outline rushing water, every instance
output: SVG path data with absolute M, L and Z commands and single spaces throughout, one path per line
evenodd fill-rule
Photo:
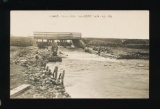
M 62 58 L 62 62 L 56 62 L 48 63 L 47 66 L 53 71 L 56 65 L 57 67 L 58 65 L 58 73 L 60 73 L 64 70 L 65 70 L 65 74 L 64 83 L 66 91 L 70 94 L 72 98 L 148 98 L 148 93 L 149 93 L 148 89 L 149 85 L 148 80 L 149 82 L 149 78 L 148 70 L 140 69 L 136 68 L 138 69 L 133 68 L 134 64 L 127 64 L 127 66 L 125 66 L 126 61 L 122 60 L 119 60 L 101 57 L 94 54 L 84 53 L 86 52 L 73 51 L 75 52 L 66 52 L 64 53 L 68 55 L 67 58 Z

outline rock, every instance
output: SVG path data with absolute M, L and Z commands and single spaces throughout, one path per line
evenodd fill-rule
M 24 77 L 27 77 L 29 75 L 27 74 L 23 74 Z
M 28 78 L 32 81 L 34 81 L 35 78 L 32 76 L 31 76 Z
M 46 83 L 46 84 L 50 83 L 48 84 L 53 83 L 51 81 L 47 80 Z
M 54 80 L 50 80 L 52 81 L 52 84 L 56 85 L 56 80 L 52 79 Z
M 54 89 L 58 90 L 63 88 L 64 87 L 58 86 Z
M 23 80 L 26 82 L 28 82 L 28 80 Z
M 65 91 L 65 89 L 63 89 L 62 88 L 61 93 L 64 93 Z
M 41 77 L 43 80 L 45 78 L 45 74 L 42 74 Z
M 52 93 L 52 97 L 55 98 L 56 96 L 56 94 L 54 93 Z
M 64 92 L 66 93 L 62 93 L 66 96 L 64 97 L 70 97 L 68 93 Z
M 143 64 L 139 64 L 138 67 L 144 67 L 144 65 Z
M 56 81 L 56 84 L 57 86 L 62 85 L 60 81 Z
M 42 86 L 38 87 L 42 90 L 46 89 L 46 87 Z
M 33 98 L 45 98 L 45 97 L 39 94 L 35 94 L 34 93 Z
M 54 75 L 50 75 L 51 80 L 52 79 L 56 79 L 52 76 Z
M 48 92 L 54 92 L 54 91 L 51 87 L 50 89 L 49 87 Z

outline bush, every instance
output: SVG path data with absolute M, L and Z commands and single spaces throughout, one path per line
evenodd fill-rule
M 39 43 L 36 45 L 40 48 L 46 48 L 47 46 L 47 44 L 45 43 Z
M 10 46 L 23 46 L 21 47 L 32 46 L 33 45 L 33 41 L 32 38 L 28 37 L 11 37 L 10 40 Z
M 85 48 L 84 51 L 89 53 L 93 53 L 92 52 L 91 48 Z
M 121 54 L 119 55 L 118 59 L 149 59 L 149 54 L 144 54 L 137 52 L 135 53 Z
M 143 49 L 149 49 L 149 45 L 145 44 L 128 44 L 124 45 L 125 47 L 130 48 Z

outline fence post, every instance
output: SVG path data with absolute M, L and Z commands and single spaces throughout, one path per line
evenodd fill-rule
M 56 80 L 57 79 L 58 69 L 58 67 L 56 66 L 53 73 L 53 78 L 54 76 Z M 54 75 L 54 73 L 55 73 L 55 74 Z
M 58 80 L 59 79 L 60 81 L 61 77 L 61 74 L 60 72 Z
M 61 81 L 62 85 L 64 85 L 63 81 L 64 79 L 65 74 L 65 70 L 63 70 Z
M 50 68 L 49 70 L 49 75 L 52 74 Z

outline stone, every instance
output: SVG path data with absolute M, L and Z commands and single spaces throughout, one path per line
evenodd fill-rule
M 61 93 L 64 93 L 65 91 L 65 89 L 63 89 L 62 88 Z
M 39 94 L 35 94 L 34 93 L 33 98 L 45 98 L 45 97 Z
M 44 86 L 40 86 L 40 89 L 43 90 L 46 88 Z
M 55 89 L 58 90 L 63 88 L 61 86 L 57 86 Z
M 143 64 L 139 64 L 138 67 L 144 67 L 144 65 Z

